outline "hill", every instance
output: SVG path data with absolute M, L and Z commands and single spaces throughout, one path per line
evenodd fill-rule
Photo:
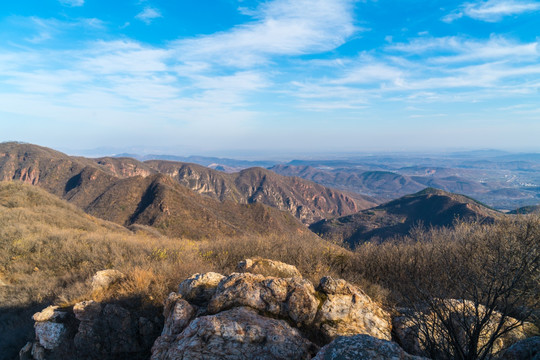
M 269 169 L 279 174 L 287 176 L 297 176 L 327 186 L 332 186 L 341 189 L 385 199 L 389 199 L 421 190 L 425 186 L 408 176 L 388 171 L 366 171 L 354 168 L 349 168 L 326 170 L 308 166 L 276 165 Z
M 516 209 L 509 212 L 507 213 L 510 214 L 529 214 L 540 213 L 540 205 L 533 205 L 531 206 L 527 206 Z
M 325 239 L 339 243 L 343 243 L 353 248 L 362 243 L 371 240 L 384 240 L 395 236 L 408 234 L 413 227 L 420 225 L 427 227 L 450 227 L 456 219 L 477 219 L 490 222 L 503 215 L 466 196 L 454 194 L 432 188 L 428 188 L 417 193 L 403 197 L 371 209 L 365 210 L 355 214 L 328 220 L 323 220 L 311 225 L 310 229 Z
M 351 194 L 325 187 L 316 183 L 295 177 L 282 176 L 266 169 L 258 167 L 245 169 L 237 173 L 228 174 L 198 165 L 178 162 L 154 160 L 145 163 L 160 173 L 169 175 L 181 184 L 197 192 L 222 201 L 228 200 L 243 204 L 260 203 L 282 210 L 287 211 L 304 223 L 309 224 L 324 218 L 349 214 L 377 205 L 375 199 L 357 194 Z
M 84 209 L 90 214 L 127 226 L 135 224 L 153 226 L 165 235 L 191 238 L 196 239 L 224 236 L 287 234 L 291 233 L 310 238 L 316 238 L 313 234 L 289 213 L 280 211 L 262 204 L 239 204 L 230 200 L 221 201 L 198 194 L 179 184 L 169 177 L 161 173 L 144 178 L 140 177 L 132 177 L 120 180 L 116 182 Z
M 149 182 L 140 180 L 160 173 L 172 177 L 180 185 L 222 202 L 229 201 L 241 204 L 259 203 L 288 212 L 306 224 L 328 217 L 347 215 L 377 205 L 373 199 L 359 195 L 352 195 L 335 190 L 301 179 L 285 177 L 261 168 L 250 168 L 234 174 L 228 174 L 198 165 L 185 163 L 158 160 L 143 162 L 130 158 L 112 158 L 108 157 L 93 159 L 74 157 L 46 148 L 34 145 L 10 142 L 0 144 L 0 180 L 18 180 L 42 187 L 48 191 L 69 201 L 84 209 L 94 208 L 92 204 L 107 191 L 109 200 L 117 203 L 120 199 L 111 199 L 112 190 L 127 183 L 121 181 L 130 178 L 140 178 L 134 182 L 142 182 L 137 186 L 146 187 Z M 119 192 L 115 192 L 119 196 L 124 196 Z

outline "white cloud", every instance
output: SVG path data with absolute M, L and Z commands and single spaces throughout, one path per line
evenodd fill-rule
M 85 2 L 85 0 L 59 0 L 60 3 L 67 6 L 76 7 L 83 6 Z
M 235 27 L 229 31 L 187 40 L 181 40 L 176 43 L 179 56 L 186 60 L 201 60 L 219 63 L 225 65 L 240 67 L 249 67 L 267 61 L 272 55 L 297 55 L 329 51 L 341 45 L 358 30 L 354 25 L 351 10 L 351 0 L 276 0 L 276 1 L 264 3 L 257 9 L 254 21 Z
M 461 5 L 460 9 L 453 12 L 444 17 L 442 20 L 446 22 L 451 22 L 464 16 L 466 16 L 478 20 L 489 22 L 495 22 L 500 21 L 503 17 L 507 16 L 520 14 L 528 12 L 536 11 L 540 9 L 540 3 L 528 0 L 488 0 L 486 1 L 480 1 L 472 3 L 465 3 Z
M 163 17 L 161 13 L 158 9 L 150 7 L 146 7 L 144 10 L 135 16 L 138 19 L 146 23 L 147 24 L 149 24 L 155 19 Z
M 502 37 L 493 37 L 484 41 L 467 39 L 459 37 L 443 37 L 441 38 L 422 38 L 416 39 L 408 43 L 400 43 L 387 46 L 387 50 L 394 50 L 410 54 L 422 54 L 431 53 L 432 55 L 427 61 L 437 63 L 454 63 L 487 60 L 510 59 L 513 61 L 529 59 L 534 60 L 540 57 L 540 42 L 522 43 L 518 43 Z

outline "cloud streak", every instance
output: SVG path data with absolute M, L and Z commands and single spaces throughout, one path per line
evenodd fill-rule
M 177 41 L 175 45 L 180 56 L 185 59 L 206 61 L 214 59 L 222 64 L 234 67 L 247 68 L 266 62 L 273 56 L 299 55 L 329 51 L 341 45 L 359 29 L 354 26 L 351 12 L 352 0 L 277 0 L 272 2 L 264 3 L 253 13 L 255 20 L 249 23 L 236 26 L 231 30 L 197 38 Z
M 535 1 L 529 1 L 525 0 L 521 1 L 517 0 L 489 0 L 485 1 L 480 1 L 472 3 L 465 3 L 460 6 L 460 9 L 453 12 L 445 16 L 442 20 L 449 23 L 465 16 L 477 20 L 488 22 L 496 22 L 502 20 L 505 16 L 518 15 L 524 13 L 536 11 L 540 10 L 540 4 Z

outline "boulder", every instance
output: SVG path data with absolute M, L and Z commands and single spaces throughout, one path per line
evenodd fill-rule
M 500 353 L 496 360 L 540 360 L 540 336 L 534 336 L 518 342 L 514 344 L 505 350 Z
M 260 274 L 242 273 L 234 273 L 221 281 L 208 305 L 207 312 L 213 314 L 235 307 L 248 306 L 261 312 L 267 313 L 289 319 L 299 326 L 311 324 L 315 318 L 319 302 L 316 297 L 313 285 L 307 280 L 300 278 L 286 278 L 266 277 Z
M 356 287 L 342 279 L 337 280 L 330 277 L 323 277 L 317 289 L 320 295 L 322 303 L 317 313 L 315 320 L 315 324 L 326 341 L 330 341 L 338 336 L 364 334 L 372 336 L 379 339 L 390 340 L 392 327 L 390 314 L 384 310 L 377 304 L 370 299 L 365 293 Z
M 117 270 L 111 269 L 99 271 L 93 276 L 91 285 L 93 291 L 101 291 L 105 290 L 115 283 L 120 281 L 125 278 L 125 275 L 121 272 Z
M 197 312 L 196 308 L 190 304 L 179 295 L 175 293 L 171 293 L 165 301 L 163 314 L 165 319 L 165 323 L 162 331 L 160 337 L 157 338 L 152 347 L 152 353 L 161 354 L 166 353 L 169 348 L 173 346 L 177 336 L 185 329 L 194 318 Z
M 67 330 L 66 326 L 63 322 L 67 314 L 65 311 L 61 311 L 58 306 L 50 306 L 39 312 L 34 314 L 32 318 L 35 322 L 34 327 L 37 342 L 45 349 L 52 350 L 59 346 L 63 340 Z
M 46 349 L 50 350 L 54 349 L 60 345 L 66 332 L 66 328 L 64 324 L 51 322 L 45 321 L 47 322 L 37 322 L 34 326 L 35 330 L 36 338 L 41 346 Z
M 256 259 L 247 259 L 243 260 L 238 263 L 237 268 L 238 272 L 247 272 L 255 274 L 260 274 L 266 276 L 271 276 L 285 278 L 297 277 L 301 277 L 300 273 L 296 267 L 279 261 L 269 260 L 271 259 L 254 258 Z
M 365 359 L 388 360 L 419 360 L 423 359 L 427 360 L 427 358 L 419 357 L 408 354 L 395 343 L 390 341 L 375 338 L 368 335 L 357 335 L 353 336 L 342 336 L 338 337 L 329 344 L 322 348 L 312 360 L 352 360 Z
M 151 347 L 158 335 L 161 328 L 161 324 L 159 318 L 148 319 L 140 315 L 142 309 L 132 310 L 118 304 L 110 303 L 100 303 L 93 301 L 84 301 L 76 304 L 72 308 L 60 309 L 56 307 L 49 307 L 34 315 L 35 324 L 36 340 L 26 345 L 20 352 L 20 359 L 43 359 L 54 360 L 58 359 L 103 360 L 123 358 L 138 359 L 148 359 Z
M 207 302 L 212 298 L 219 283 L 224 277 L 223 275 L 213 272 L 196 274 L 185 280 L 179 285 L 178 292 L 183 298 L 191 303 L 198 304 L 202 304 Z
M 283 359 L 293 360 L 298 359 L 310 359 L 318 349 L 315 345 L 303 337 L 299 331 L 289 325 L 284 321 L 261 316 L 254 310 L 244 307 L 239 307 L 213 315 L 202 316 L 194 320 L 176 337 L 173 345 L 168 348 L 153 348 L 152 360 L 180 359 L 201 360 L 234 359 L 256 359 L 260 360 Z
M 436 344 L 436 348 L 445 348 L 449 346 L 449 337 L 441 319 L 441 315 L 446 323 L 451 323 L 457 332 L 454 336 L 465 344 L 467 336 L 461 324 L 475 324 L 478 315 L 482 317 L 488 311 L 483 305 L 475 306 L 473 302 L 467 300 L 445 299 L 435 304 L 437 311 L 433 309 L 426 309 L 422 311 L 403 310 L 402 315 L 393 319 L 393 327 L 396 338 L 402 345 L 405 350 L 412 354 L 426 356 L 430 355 L 444 358 L 446 354 L 438 353 L 436 349 L 430 349 L 430 342 Z M 494 354 L 527 337 L 527 332 L 522 324 L 507 332 L 494 342 L 491 353 Z M 478 344 L 481 348 L 487 343 L 499 324 L 502 315 L 495 310 L 482 330 Z M 507 316 L 502 328 L 513 327 L 520 322 L 515 319 Z M 430 334 L 429 340 L 425 334 Z

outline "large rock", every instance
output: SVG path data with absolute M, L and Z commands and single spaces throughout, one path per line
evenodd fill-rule
M 213 315 L 203 316 L 196 319 L 176 337 L 174 345 L 166 349 L 160 348 L 153 348 L 152 360 L 182 360 L 253 359 L 263 360 L 280 359 L 310 359 L 318 348 L 302 336 L 298 330 L 288 325 L 285 321 L 263 317 L 253 310 L 245 307 L 240 307 Z
M 93 291 L 100 291 L 105 290 L 114 284 L 120 281 L 125 278 L 125 275 L 121 272 L 117 270 L 111 269 L 99 271 L 93 276 L 91 285 Z
M 519 341 L 502 352 L 496 359 L 499 360 L 540 360 L 540 336 L 535 336 L 524 340 Z
M 177 337 L 189 324 L 194 318 L 197 312 L 197 308 L 188 303 L 186 300 L 182 299 L 181 295 L 172 292 L 165 301 L 163 314 L 165 319 L 165 323 L 160 337 L 157 338 L 152 347 L 152 353 L 159 354 L 163 354 L 167 352 L 170 347 L 174 346 Z
M 235 307 L 248 306 L 259 311 L 290 319 L 298 326 L 311 324 L 315 318 L 319 302 L 316 297 L 313 285 L 307 280 L 300 278 L 286 278 L 266 277 L 260 274 L 242 273 L 234 273 L 221 281 L 209 303 L 207 310 L 212 314 Z
M 207 272 L 209 273 L 196 274 L 185 280 L 179 285 L 178 293 L 186 300 L 195 304 L 203 304 L 209 301 L 214 294 L 219 283 L 224 277 L 223 275 L 213 272 Z
M 129 309 L 118 304 L 105 304 L 92 301 L 84 301 L 74 305 L 72 309 L 60 309 L 56 307 L 49 307 L 34 315 L 36 335 L 36 341 L 27 344 L 20 352 L 20 358 L 37 360 L 41 359 L 54 360 L 58 359 L 101 360 L 109 360 L 122 358 L 139 359 L 148 359 L 152 345 L 159 334 L 161 327 L 159 318 L 145 318 L 141 309 Z
M 39 312 L 34 314 L 33 316 L 36 339 L 39 344 L 45 349 L 50 350 L 57 348 L 62 343 L 67 331 L 66 325 L 63 323 L 67 314 L 65 311 L 61 311 L 58 306 L 50 306 Z
M 368 335 L 357 335 L 353 336 L 342 336 L 337 338 L 329 344 L 322 348 L 312 360 L 356 360 L 363 359 L 386 360 L 415 360 L 428 359 L 408 354 L 395 343 L 390 341 L 383 340 L 372 337 Z
M 341 279 L 337 280 L 330 277 L 326 277 L 321 280 L 318 289 L 320 295 L 321 293 L 322 303 L 316 316 L 315 323 L 325 340 L 329 341 L 339 336 L 347 335 L 366 334 L 381 339 L 390 340 L 392 327 L 390 314 L 384 310 L 377 304 L 370 299 L 365 293 L 356 287 Z
M 482 305 L 476 307 L 473 302 L 466 300 L 445 299 L 440 301 L 437 306 L 437 311 L 430 309 L 415 312 L 410 310 L 404 310 L 402 315 L 393 319 L 393 326 L 396 337 L 406 351 L 413 354 L 425 356 L 433 356 L 444 358 L 449 354 L 439 353 L 436 348 L 451 348 L 449 343 L 450 337 L 441 319 L 444 318 L 444 323 L 451 324 L 455 330 L 455 338 L 462 342 L 464 348 L 468 338 L 462 324 L 469 326 L 477 322 L 478 316 L 483 317 L 488 310 Z M 490 354 L 494 354 L 527 337 L 525 328 L 514 318 L 507 317 L 502 328 L 518 326 L 500 336 L 494 343 Z M 488 322 L 484 326 L 480 334 L 478 343 L 479 347 L 484 346 L 496 330 L 501 319 L 501 314 L 495 311 L 491 315 Z M 434 342 L 436 349 L 429 344 Z M 430 334 L 429 339 L 425 334 Z
M 253 259 L 246 259 L 239 262 L 236 269 L 240 272 L 247 272 L 255 274 L 259 274 L 267 276 L 271 276 L 285 278 L 297 277 L 301 277 L 301 274 L 295 266 L 291 265 L 278 261 L 268 259 L 257 258 Z

